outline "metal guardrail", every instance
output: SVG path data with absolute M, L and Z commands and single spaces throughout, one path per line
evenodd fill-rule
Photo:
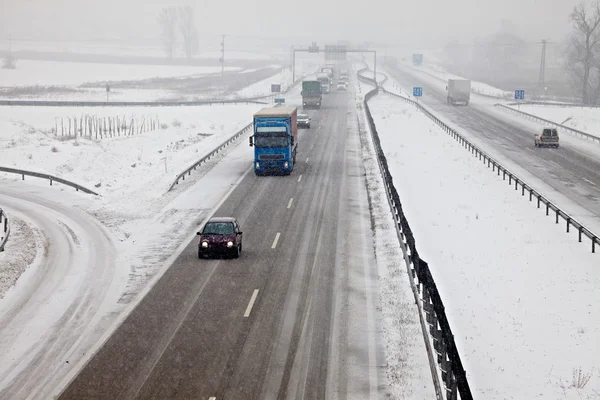
M 8 217 L 1 207 L 0 210 L 0 252 L 3 252 L 7 241 L 9 237 L 10 233 L 10 226 Z
M 58 182 L 76 189 L 76 191 L 82 191 L 89 194 L 97 195 L 99 194 L 85 187 L 78 184 L 50 174 L 30 171 L 12 168 L 4 167 L 0 167 L 0 172 L 12 173 L 21 175 L 23 181 L 25 178 L 25 176 L 30 176 L 44 179 L 48 179 L 50 182 L 50 186 L 52 186 L 53 182 Z
M 439 377 L 435 364 L 440 367 L 440 374 L 446 390 L 446 399 L 457 399 L 457 393 L 461 400 L 473 400 L 466 376 L 445 311 L 442 300 L 428 265 L 419 255 L 416 246 L 415 239 L 403 210 L 399 195 L 394 185 L 385 154 L 382 149 L 377 129 L 367 102 L 379 92 L 379 87 L 373 79 L 361 76 L 362 69 L 358 73 L 358 79 L 376 87 L 365 95 L 364 105 L 381 172 L 385 185 L 388 199 L 404 254 L 410 271 L 411 285 L 415 293 L 415 297 L 420 296 L 426 318 L 427 327 L 421 319 L 422 328 L 426 337 L 426 344 L 438 400 L 444 398 L 440 392 Z M 433 342 L 433 351 L 430 347 Z
M 534 120 L 538 122 L 542 122 L 548 125 L 553 126 L 560 128 L 565 131 L 575 134 L 590 140 L 600 142 L 600 137 L 595 136 L 585 132 L 572 128 L 566 126 L 537 116 L 532 114 L 527 113 L 502 104 L 495 104 L 494 106 L 506 111 L 510 111 L 521 116 Z M 532 102 L 528 104 L 533 104 Z
M 185 175 L 191 175 L 192 170 L 194 170 L 199 167 L 228 146 L 235 141 L 246 132 L 253 127 L 253 123 L 250 123 L 231 137 L 224 142 L 215 147 L 214 149 L 186 169 L 182 173 L 178 174 L 176 178 L 170 186 L 168 191 L 170 191 L 178 184 L 180 180 L 185 180 Z
M 596 253 L 596 245 L 600 243 L 599 237 L 589 229 L 570 215 L 565 212 L 552 202 L 501 164 L 452 128 L 447 125 L 431 112 L 420 104 L 412 100 L 380 88 L 387 94 L 417 107 L 427 116 L 468 150 L 476 157 L 498 174 L 498 177 L 501 173 L 504 181 L 508 178 L 509 185 L 514 185 L 515 190 L 521 189 L 522 196 L 525 196 L 525 192 L 529 193 L 529 200 L 533 201 L 534 197 L 537 201 L 537 208 L 541 208 L 542 203 L 546 209 L 546 215 L 550 215 L 550 209 L 555 215 L 555 223 L 558 224 L 561 217 L 566 223 L 566 232 L 569 233 L 571 226 L 578 230 L 578 241 L 582 243 L 582 237 L 585 236 L 591 241 L 591 249 L 592 253 Z M 592 136 L 587 133 L 575 130 L 571 128 L 565 127 L 567 129 L 586 136 Z M 532 116 L 550 124 L 561 126 L 551 121 L 544 120 L 536 116 Z M 518 111 L 511 108 L 500 105 L 514 111 Z M 598 140 L 598 138 L 592 137 L 593 139 Z

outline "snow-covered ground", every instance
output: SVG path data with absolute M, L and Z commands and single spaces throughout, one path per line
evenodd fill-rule
M 595 136 L 600 137 L 600 108 L 567 107 L 565 106 L 549 106 L 526 104 L 515 106 L 510 106 L 514 109 L 540 117 L 590 134 Z
M 441 294 L 462 360 L 475 398 L 496 399 L 529 399 L 538 398 L 567 399 L 594 398 L 600 391 L 599 359 L 600 315 L 600 296 L 596 288 L 600 285 L 599 255 L 590 253 L 589 242 L 578 244 L 576 234 L 565 234 L 563 225 L 557 225 L 524 197 L 517 195 L 500 179 L 414 107 L 381 94 L 370 102 L 383 147 L 421 256 L 428 262 Z M 583 386 L 578 371 L 590 381 Z
M 258 104 L 233 104 L 191 107 L 164 107 L 150 108 L 136 107 L 120 109 L 111 108 L 31 107 L 0 107 L 0 147 L 2 154 L 0 165 L 48 173 L 76 181 L 84 186 L 90 187 L 101 184 L 97 191 L 104 195 L 114 192 L 126 193 L 135 187 L 148 187 L 150 181 L 154 182 L 152 190 L 164 191 L 175 175 L 207 151 L 250 122 L 254 112 L 262 107 Z M 128 120 L 135 118 L 139 123 L 143 118 L 160 120 L 160 128 L 154 131 L 128 136 L 98 139 L 79 138 L 75 140 L 60 136 L 62 123 L 68 124 L 68 117 L 80 119 L 86 115 L 102 118 L 109 117 L 124 117 Z M 58 124 L 58 136 L 54 134 L 55 124 Z
M 154 78 L 175 77 L 205 75 L 213 73 L 220 73 L 221 67 L 195 66 L 136 65 L 129 65 L 100 63 L 62 62 L 35 60 L 19 60 L 17 69 L 0 69 L 0 87 L 40 85 L 44 86 L 53 85 L 78 85 L 91 82 L 132 80 L 138 80 Z M 226 67 L 227 71 L 240 71 L 239 67 Z

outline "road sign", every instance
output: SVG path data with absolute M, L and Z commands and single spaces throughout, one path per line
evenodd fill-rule
M 525 91 L 523 90 L 515 90 L 515 100 L 524 100 L 525 96 Z
M 412 58 L 414 67 L 415 66 L 421 66 L 423 63 L 423 54 L 413 54 L 413 58 Z
M 416 97 L 421 97 L 422 95 L 422 87 L 414 87 L 413 90 L 413 96 Z
M 271 87 L 271 92 L 274 93 L 280 93 L 281 91 L 281 84 L 272 84 Z
M 274 98 L 274 103 L 279 104 L 284 104 L 285 102 L 285 98 Z

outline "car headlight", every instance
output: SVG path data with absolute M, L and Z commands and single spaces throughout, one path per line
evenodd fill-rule
M 205 242 L 202 242 L 201 246 L 204 248 L 208 248 L 208 242 L 204 241 Z
M 284 168 L 288 168 L 289 167 L 289 163 L 288 162 L 284 162 Z
M 227 247 L 233 247 L 233 243 L 234 242 L 231 241 L 227 242 Z
M 256 168 L 258 169 L 260 166 L 259 162 L 256 162 Z

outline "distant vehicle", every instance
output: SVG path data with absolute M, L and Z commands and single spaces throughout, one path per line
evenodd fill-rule
M 558 148 L 559 146 L 559 136 L 558 132 L 556 128 L 543 128 L 541 132 L 534 134 L 534 141 L 535 147 L 539 147 L 550 146 Z
M 310 129 L 310 125 L 311 119 L 308 114 L 298 114 L 297 117 L 297 124 L 298 128 L 305 128 Z
M 213 255 L 226 255 L 238 258 L 242 250 L 242 242 L 243 236 L 238 221 L 232 217 L 213 217 L 205 224 L 202 230 L 196 233 L 200 237 L 198 245 L 198 257 L 201 258 Z
M 317 75 L 317 79 L 321 84 L 321 90 L 323 94 L 329 93 L 331 81 L 329 77 L 326 73 L 318 73 Z
M 249 139 L 249 145 L 254 147 L 254 170 L 256 175 L 279 174 L 290 175 L 293 169 L 296 161 L 296 153 L 298 144 L 297 113 L 297 108 L 264 108 L 255 113 L 253 121 L 254 129 L 254 134 Z
M 339 78 L 339 80 L 343 80 L 346 81 L 348 80 L 348 76 L 345 74 L 341 74 Z
M 337 85 L 337 90 L 340 91 L 345 91 L 347 90 L 347 86 L 345 82 L 341 81 L 339 81 Z
M 466 106 L 468 105 L 470 100 L 471 86 L 471 80 L 453 79 L 449 79 L 448 84 L 446 88 L 447 92 L 447 103 L 452 105 L 463 104 Z
M 316 108 L 321 108 L 322 100 L 322 95 L 321 82 L 315 79 L 311 80 L 307 80 L 302 82 L 302 90 L 301 94 L 303 102 L 303 109 Z

